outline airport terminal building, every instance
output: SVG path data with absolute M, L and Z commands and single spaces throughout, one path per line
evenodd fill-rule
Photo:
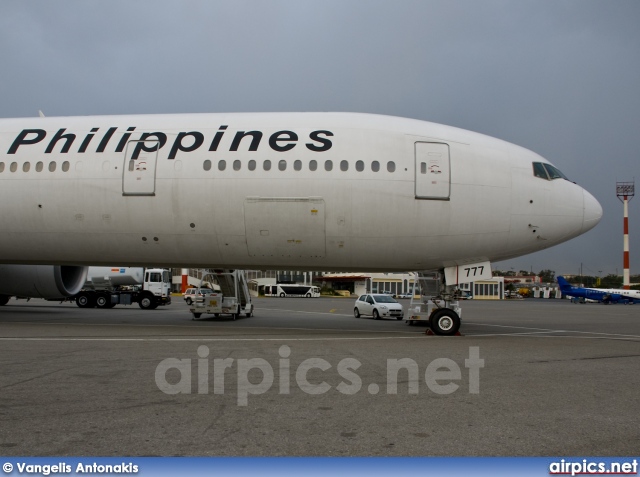
M 336 273 L 313 271 L 306 272 L 273 270 L 247 270 L 245 272 L 250 291 L 255 297 L 263 294 L 264 286 L 282 283 L 313 284 L 325 290 L 333 290 L 344 296 L 358 296 L 369 293 L 385 293 L 393 295 L 409 294 L 413 289 L 415 273 Z M 490 279 L 460 285 L 460 289 L 470 295 L 471 298 L 481 300 L 500 300 L 504 299 L 505 286 L 504 277 L 494 277 Z M 201 269 L 173 269 L 173 292 L 180 292 L 183 281 L 183 271 L 187 271 L 187 286 L 199 286 L 205 272 Z

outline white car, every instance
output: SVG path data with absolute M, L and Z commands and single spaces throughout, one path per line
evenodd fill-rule
M 183 297 L 188 306 L 195 302 L 197 298 L 201 298 L 208 294 L 212 293 L 214 291 L 209 288 L 188 288 L 183 295 Z
M 395 318 L 398 320 L 402 320 L 404 316 L 403 306 L 390 296 L 385 294 L 369 294 L 360 296 L 356 301 L 354 308 L 354 315 L 357 319 L 362 315 L 369 315 L 378 320 L 381 317 L 388 317 Z
M 409 299 L 414 297 L 414 293 L 410 291 L 408 291 L 408 292 L 400 294 L 397 295 L 397 299 L 398 298 L 404 299 L 407 298 Z

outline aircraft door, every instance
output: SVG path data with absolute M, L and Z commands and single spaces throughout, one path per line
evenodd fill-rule
M 123 169 L 123 195 L 128 196 L 155 196 L 156 165 L 159 146 L 159 142 L 154 140 L 147 140 L 145 141 L 129 141 L 126 148 L 125 153 Z
M 441 143 L 415 142 L 415 198 L 423 199 L 449 200 L 450 196 L 450 168 L 449 145 Z

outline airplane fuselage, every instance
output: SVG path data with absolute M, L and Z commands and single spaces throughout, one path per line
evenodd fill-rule
M 566 180 L 549 180 L 534 176 L 532 164 L 549 162 L 530 151 L 497 139 L 451 127 L 411 119 L 351 113 L 212 114 L 0 119 L 0 263 L 31 264 L 154 266 L 174 267 L 187 266 L 232 268 L 399 271 L 433 269 L 481 260 L 502 260 L 544 249 L 579 235 L 597 224 L 602 212 L 596 200 L 579 186 Z

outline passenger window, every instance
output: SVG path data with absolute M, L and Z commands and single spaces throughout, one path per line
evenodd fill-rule
M 359 159 L 356 163 L 356 169 L 358 172 L 362 172 L 364 169 L 364 162 L 360 160 Z
M 36 170 L 37 172 L 41 172 L 43 169 L 43 162 L 39 161 L 36 165 Z
M 48 168 L 50 172 L 54 172 L 56 169 L 56 162 L 52 161 L 51 161 L 48 167 Z
M 427 167 L 426 162 L 421 162 L 420 166 L 420 170 L 421 174 L 426 174 L 427 172 Z
M 344 160 L 342 162 L 341 160 L 340 167 L 341 171 L 347 171 L 348 169 L 348 161 Z
M 226 168 L 226 161 L 224 160 L 220 160 L 218 163 L 218 168 L 220 171 L 224 171 Z
M 239 171 L 241 168 L 241 161 L 239 160 L 235 160 L 233 164 L 233 168 L 235 171 Z
M 16 172 L 17 170 L 17 164 L 18 163 L 14 162 L 12 163 L 11 163 L 10 167 L 10 171 L 12 172 Z
M 296 171 L 300 171 L 302 168 L 302 162 L 300 160 L 296 160 L 295 162 L 294 160 L 294 170 Z
M 361 296 L 359 299 L 359 301 L 365 301 L 366 296 L 365 298 L 365 296 Z
M 280 160 L 278 164 L 278 169 L 281 171 L 285 171 L 287 166 L 287 164 L 285 160 Z
M 388 172 L 392 172 L 391 173 L 395 172 L 396 167 L 394 162 L 393 161 L 389 161 L 387 164 L 387 168 Z
M 5 166 L 4 162 L 0 162 L 0 173 L 4 172 Z
M 23 172 L 29 172 L 30 168 L 30 164 L 29 162 L 25 162 L 23 165 Z
M 373 161 L 371 165 L 372 171 L 374 172 L 378 172 L 380 168 L 380 165 L 378 161 Z
M 203 168 L 205 171 L 209 171 L 211 168 L 211 164 L 212 166 L 211 160 L 205 160 L 203 163 Z
M 265 160 L 263 164 L 263 168 L 265 171 L 269 171 L 271 168 L 271 161 L 269 160 Z
M 309 169 L 312 171 L 316 171 L 317 169 L 317 161 L 315 160 L 311 160 L 309 164 Z
M 70 167 L 70 165 L 69 161 L 64 161 L 62 165 L 62 168 L 63 172 L 68 172 Z
M 546 180 L 549 180 L 548 176 L 544 167 L 542 163 L 536 162 L 533 163 L 533 168 L 534 176 L 537 177 L 542 178 Z
M 367 303 L 372 304 L 374 304 L 374 301 L 372 297 L 371 296 L 367 296 Z
M 254 171 L 256 168 L 256 161 L 254 160 L 250 160 L 248 164 L 248 168 L 250 171 Z
M 325 170 L 327 171 L 331 171 L 333 167 L 333 164 L 331 160 L 326 160 L 324 166 Z

